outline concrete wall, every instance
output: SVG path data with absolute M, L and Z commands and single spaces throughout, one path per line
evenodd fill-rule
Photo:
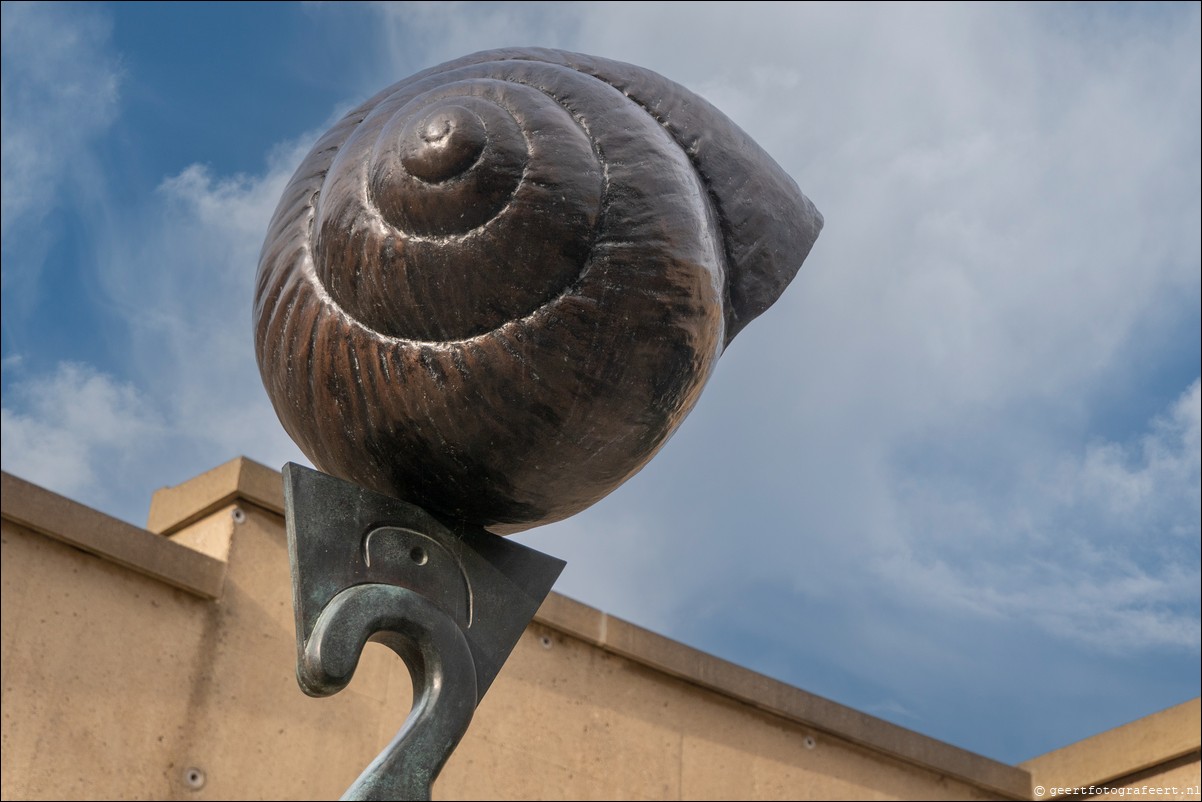
M 1038 798 L 1077 797 L 1103 798 L 1152 797 L 1163 799 L 1198 799 L 1202 782 L 1202 705 L 1195 699 L 1046 754 L 1021 765 L 1032 774 L 1034 795 Z
M 410 688 L 405 668 L 391 652 L 369 644 L 353 683 L 334 698 L 312 699 L 301 694 L 294 679 L 295 639 L 278 472 L 236 459 L 194 480 L 155 494 L 147 530 L 125 524 L 6 474 L 3 478 L 2 737 L 0 792 L 5 799 L 319 799 L 337 797 L 393 736 L 409 710 Z M 1102 776 L 1084 762 L 1046 756 L 1019 768 L 1000 764 L 766 678 L 552 594 L 481 704 L 470 729 L 433 790 L 436 799 L 688 799 L 915 798 L 938 799 L 1031 798 L 1032 775 L 1047 785 L 1066 777 Z M 1153 743 L 1127 780 L 1198 778 L 1198 704 L 1193 701 L 1192 737 Z M 1181 720 L 1151 718 L 1141 733 L 1181 729 Z

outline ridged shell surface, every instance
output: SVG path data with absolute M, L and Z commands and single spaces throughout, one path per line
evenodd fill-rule
M 256 351 L 264 383 L 285 428 L 318 469 L 423 506 L 435 514 L 509 533 L 570 516 L 612 491 L 650 460 L 693 407 L 722 349 L 742 327 L 774 301 L 799 268 L 821 228 L 822 218 L 789 177 L 746 134 L 704 100 L 657 74 L 626 64 L 556 50 L 487 51 L 433 68 L 394 85 L 353 111 L 318 142 L 288 186 L 272 221 L 260 260 L 254 312 Z

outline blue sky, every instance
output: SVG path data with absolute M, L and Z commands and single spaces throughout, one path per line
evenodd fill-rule
M 708 97 L 772 153 L 824 213 L 827 224 L 806 265 L 779 303 L 742 333 L 723 357 L 697 408 L 658 458 L 617 492 L 580 516 L 518 537 L 570 562 L 556 589 L 606 611 L 832 699 L 1003 761 L 1018 761 L 1198 695 L 1200 635 L 1199 369 L 1200 355 L 1200 33 L 1198 5 L 693 5 L 493 4 L 3 4 L 2 460 L 4 469 L 138 524 L 153 492 L 242 454 L 273 466 L 301 457 L 276 421 L 254 366 L 249 313 L 258 251 L 280 191 L 314 139 L 355 103 L 419 69 L 477 50 L 518 44 L 558 47 L 646 65 Z

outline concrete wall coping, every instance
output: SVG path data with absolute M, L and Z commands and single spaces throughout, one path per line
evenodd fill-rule
M 1008 798 L 1031 799 L 1031 778 L 1028 772 L 957 747 L 831 701 L 665 637 L 553 592 L 543 604 L 534 620 L 610 652 L 801 725 L 943 775 L 954 777 Z
M 170 535 L 237 501 L 248 502 L 282 516 L 284 512 L 283 485 L 280 471 L 272 469 L 245 457 L 238 457 L 178 485 L 159 489 L 152 496 L 146 529 L 160 535 Z
M 1196 698 L 1071 744 L 1020 764 L 1029 771 L 1036 782 L 1050 788 L 1072 788 L 1104 785 L 1114 780 L 1130 776 L 1202 750 L 1202 699 Z
M 1029 772 L 964 750 L 814 695 L 654 633 L 552 591 L 536 616 L 535 621 L 625 658 L 783 718 L 935 772 L 958 778 L 1010 798 L 1030 799 L 1031 787 Z M 171 534 L 232 503 L 251 503 L 282 516 L 283 498 L 281 473 L 241 456 L 181 484 L 154 492 L 147 528 L 160 534 Z
M 210 600 L 219 598 L 223 591 L 227 566 L 225 562 L 104 514 L 3 471 L 0 475 L 0 516 L 16 524 Z

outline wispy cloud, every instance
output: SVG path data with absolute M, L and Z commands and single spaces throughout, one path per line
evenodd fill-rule
M 14 353 L 5 355 L 4 468 L 138 522 L 151 490 L 246 452 L 273 463 L 302 458 L 277 424 L 258 377 L 250 335 L 250 307 L 258 253 L 267 224 L 285 184 L 314 137 L 310 133 L 267 154 L 262 174 L 216 177 L 197 164 L 163 180 L 156 194 L 125 206 L 106 191 L 104 175 L 90 176 L 86 202 L 74 211 L 94 232 L 75 277 L 97 288 L 93 301 L 122 325 L 103 334 L 121 347 L 119 380 L 109 368 L 72 362 L 41 364 Z M 5 302 L 32 299 L 42 290 L 29 240 L 53 235 L 39 220 L 56 204 L 75 195 L 86 174 L 102 171 L 94 140 L 116 118 L 119 60 L 108 40 L 108 21 L 89 9 L 5 4 L 4 133 L 5 247 L 14 242 L 12 264 L 5 253 Z
M 108 304 L 122 311 L 126 329 L 113 335 L 127 344 L 121 365 L 136 383 L 123 382 L 90 366 L 58 364 L 48 376 L 17 362 L 4 399 L 4 468 L 138 522 L 142 517 L 150 489 L 177 482 L 239 454 L 249 454 L 272 465 L 303 458 L 279 426 L 258 377 L 250 334 L 250 302 L 262 234 L 288 178 L 308 146 L 307 142 L 279 149 L 262 175 L 215 179 L 202 167 L 194 165 L 163 181 L 155 197 L 130 212 L 124 227 L 97 244 L 97 280 Z M 122 471 L 105 470 L 118 456 Z
M 138 470 L 135 460 L 160 446 L 165 427 L 158 413 L 134 386 L 117 382 L 87 366 L 64 362 L 50 375 L 15 383 L 2 411 L 3 437 L 0 441 L 0 457 L 5 469 L 36 483 L 52 487 L 78 498 L 111 498 L 113 477 L 123 478 Z
M 1066 640 L 1075 640 L 1104 651 L 1157 648 L 1199 650 L 1199 526 L 1200 514 L 1199 381 L 1195 381 L 1134 443 L 1094 442 L 1076 456 L 1037 452 L 1014 487 L 999 495 L 975 485 L 961 486 L 924 474 L 897 477 L 906 518 L 896 549 L 873 561 L 872 570 L 879 582 L 892 587 L 899 598 L 979 619 L 1002 618 L 1023 620 Z
M 47 238 L 42 235 L 39 247 L 31 247 L 37 224 L 51 209 L 76 193 L 91 195 L 99 176 L 88 146 L 111 125 L 118 112 L 121 66 L 110 47 L 110 26 L 104 15 L 84 6 L 66 7 L 49 3 L 5 3 L 2 21 L 3 65 L 0 76 L 3 135 L 0 147 L 0 235 L 6 245 L 2 273 L 6 294 L 15 280 L 19 293 L 32 292 Z M 7 248 L 9 233 L 20 230 L 20 248 Z

